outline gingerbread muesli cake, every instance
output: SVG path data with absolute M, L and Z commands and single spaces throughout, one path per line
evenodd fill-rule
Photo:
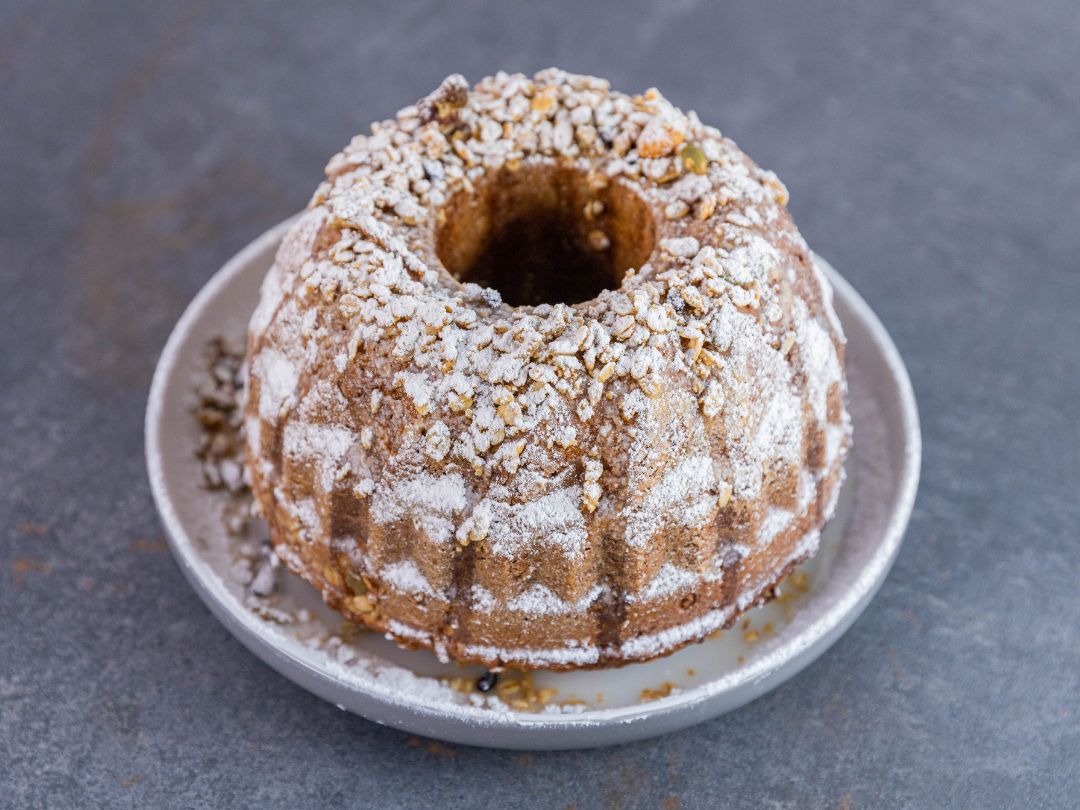
M 452 75 L 431 95 L 356 139 L 327 166 L 327 177 L 285 239 L 265 283 L 248 334 L 247 468 L 277 555 L 348 618 L 445 658 L 503 667 L 568 669 L 649 659 L 705 637 L 770 596 L 773 585 L 817 547 L 820 529 L 834 508 L 850 438 L 843 367 L 843 337 L 828 285 L 786 210 L 787 192 L 773 173 L 760 169 L 717 130 L 676 109 L 654 89 L 634 97 L 611 91 L 606 81 L 551 69 L 531 77 L 499 74 L 472 86 Z

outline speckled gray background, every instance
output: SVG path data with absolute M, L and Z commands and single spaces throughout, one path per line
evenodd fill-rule
M 0 807 L 567 807 L 1076 807 L 1080 781 L 1080 11 L 1075 0 L 869 3 L 535 3 L 399 2 L 373 9 L 305 3 L 8 2 L 0 5 L 0 658 Z M 238 247 L 305 204 L 327 158 L 355 132 L 427 92 L 452 70 L 474 79 L 500 68 L 532 71 L 551 64 L 602 75 L 632 92 L 653 85 L 720 128 L 789 184 L 794 214 L 810 244 L 842 270 L 879 313 L 907 360 L 921 406 L 925 441 L 923 483 L 906 544 L 878 598 L 841 642 L 794 681 L 737 713 L 665 739 L 593 752 L 526 755 L 433 745 L 349 716 L 298 689 L 243 650 L 203 608 L 166 551 L 144 471 L 141 423 L 152 368 L 171 326 L 198 288 Z

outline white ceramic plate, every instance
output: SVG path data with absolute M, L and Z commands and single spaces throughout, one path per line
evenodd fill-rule
M 848 337 L 847 363 L 855 442 L 836 516 L 824 530 L 820 553 L 802 568 L 801 588 L 787 587 L 781 600 L 752 611 L 737 627 L 658 660 L 617 669 L 534 674 L 535 687 L 557 690 L 541 711 L 516 710 L 494 696 L 458 691 L 483 670 L 441 664 L 428 652 L 404 651 L 371 632 L 343 642 L 338 636 L 341 618 L 324 607 L 315 590 L 291 574 L 279 573 L 274 603 L 278 622 L 245 604 L 245 589 L 229 575 L 241 541 L 226 534 L 221 516 L 224 496 L 201 488 L 199 463 L 193 454 L 200 431 L 191 413 L 207 340 L 219 335 L 241 341 L 263 277 L 289 222 L 267 231 L 228 262 L 197 295 L 176 326 L 160 358 L 152 384 L 146 419 L 146 450 L 153 492 L 173 553 L 192 586 L 215 615 L 248 649 L 292 681 L 342 708 L 387 725 L 442 740 L 482 746 L 528 749 L 583 748 L 638 740 L 684 728 L 744 705 L 790 678 L 816 659 L 853 623 L 882 584 L 900 545 L 917 490 L 921 450 L 917 411 L 908 375 L 893 343 L 870 308 L 830 265 L 818 259 L 834 285 L 835 305 Z M 514 675 L 502 675 L 504 690 Z

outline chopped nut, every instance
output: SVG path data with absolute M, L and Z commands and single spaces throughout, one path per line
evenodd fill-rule
M 344 583 L 342 576 L 338 570 L 332 566 L 328 565 L 323 567 L 322 571 L 324 579 L 331 585 L 336 588 L 340 588 L 343 587 Z
M 595 251 L 603 251 L 608 249 L 611 244 L 609 237 L 602 231 L 598 229 L 593 229 L 588 235 L 589 246 Z
M 507 426 L 514 426 L 518 424 L 522 417 L 522 410 L 520 405 L 515 401 L 512 400 L 499 406 L 497 410 L 497 414 Z
M 425 453 L 431 460 L 442 461 L 450 451 L 452 441 L 449 429 L 445 423 L 438 421 L 428 429 L 426 434 Z
M 672 691 L 677 688 L 672 682 L 665 681 L 656 689 L 643 689 L 640 694 L 642 701 L 648 702 L 667 697 L 672 694 Z
M 796 336 L 794 332 L 788 331 L 783 338 L 780 347 L 780 353 L 785 356 L 789 353 L 791 349 L 794 345 L 796 340 Z
M 355 611 L 359 613 L 371 613 L 374 609 L 374 604 L 368 595 L 356 595 L 349 600 L 349 606 Z
M 619 338 L 626 337 L 632 332 L 636 325 L 634 317 L 627 315 L 623 315 L 616 319 L 615 323 L 612 329 L 612 336 Z
M 677 200 L 670 203 L 665 207 L 664 212 L 665 218 L 669 220 L 675 220 L 684 217 L 689 213 L 690 209 L 689 205 L 684 200 Z
M 559 446 L 565 449 L 576 444 L 576 428 L 567 426 L 555 435 L 554 440 Z
M 352 571 L 347 571 L 345 575 L 345 581 L 347 586 L 354 596 L 358 596 L 367 594 L 368 590 L 367 584 L 363 578 Z
M 723 389 L 719 383 L 715 380 L 707 385 L 705 394 L 701 402 L 702 411 L 705 416 L 711 418 L 719 414 L 723 407 L 725 399 Z
M 532 98 L 530 105 L 531 109 L 536 112 L 545 113 L 549 112 L 555 105 L 555 88 L 549 87 L 544 90 Z
M 705 304 L 704 299 L 696 287 L 686 286 L 680 290 L 681 296 L 688 306 L 697 312 L 702 312 L 705 308 Z
M 731 483 L 721 481 L 718 486 L 717 505 L 719 509 L 724 509 L 730 502 L 733 490 Z
M 701 222 L 712 217 L 717 207 L 717 200 L 715 195 L 709 194 L 699 201 L 695 209 L 695 218 Z
M 637 141 L 638 154 L 643 158 L 658 158 L 670 154 L 683 139 L 684 135 L 668 123 L 658 118 L 653 118 L 644 128 Z
M 660 248 L 674 256 L 691 259 L 700 251 L 700 244 L 696 238 L 692 237 L 683 237 L 679 238 L 667 238 L 660 241 Z
M 350 318 L 357 314 L 360 310 L 362 305 L 361 299 L 352 293 L 347 293 L 338 298 L 338 303 L 339 309 L 344 317 Z

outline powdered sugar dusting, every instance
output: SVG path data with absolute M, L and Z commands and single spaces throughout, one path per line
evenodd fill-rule
M 433 597 L 440 596 L 435 591 L 414 562 L 410 560 L 402 560 L 386 566 L 381 570 L 380 575 L 383 582 L 391 585 L 404 593 L 417 594 Z
M 342 426 L 310 423 L 293 420 L 287 423 L 283 432 L 283 451 L 285 456 L 297 460 L 314 462 L 320 470 L 319 478 L 323 491 L 330 491 L 344 458 L 349 450 L 358 440 L 357 435 Z
M 530 648 L 502 648 L 489 645 L 467 645 L 466 654 L 473 658 L 495 660 L 509 660 L 521 662 L 533 668 L 538 668 L 573 665 L 578 666 L 594 664 L 600 660 L 600 650 L 594 646 L 568 646 L 561 648 L 542 649 Z
M 469 591 L 469 595 L 470 603 L 475 611 L 482 613 L 489 613 L 495 609 L 500 605 L 499 601 L 486 589 L 482 585 L 474 584 Z
M 390 525 L 406 519 L 414 521 L 425 533 L 432 542 L 445 543 L 451 540 L 455 524 L 455 516 L 467 506 L 467 489 L 463 477 L 456 473 L 437 476 L 426 473 L 420 473 L 413 477 L 395 480 L 377 485 L 371 498 L 371 514 L 381 524 Z
M 832 338 L 818 322 L 807 315 L 805 302 L 799 301 L 795 305 L 795 311 L 799 340 L 803 352 L 807 379 L 807 398 L 818 420 L 825 423 L 827 412 L 827 396 L 829 387 L 834 383 L 842 380 L 842 372 L 838 356 Z
M 249 331 L 253 337 L 259 338 L 269 326 L 274 315 L 286 295 L 285 281 L 293 281 L 293 275 L 310 257 L 315 240 L 326 221 L 326 212 L 317 208 L 305 211 L 282 242 L 271 270 L 267 273 L 260 290 L 260 300 L 249 322 Z
M 648 491 L 641 505 L 632 511 L 627 520 L 626 541 L 630 546 L 640 546 L 650 541 L 662 526 L 673 525 L 688 528 L 697 528 L 705 524 L 716 512 L 715 478 L 712 457 L 704 455 L 698 455 L 681 461 L 673 468 L 666 472 L 658 484 Z
M 604 587 L 597 585 L 583 597 L 575 602 L 568 602 L 559 598 L 550 589 L 538 583 L 512 599 L 507 603 L 507 607 L 514 611 L 538 616 L 574 613 L 579 613 L 587 609 L 603 593 Z
M 493 553 L 506 557 L 512 557 L 528 544 L 539 543 L 557 549 L 567 556 L 576 556 L 581 554 L 588 537 L 583 516 L 580 508 L 581 490 L 579 486 L 568 486 L 524 503 L 515 503 L 489 498 L 477 505 L 476 512 L 488 515 L 490 527 L 488 536 Z
M 701 581 L 701 574 L 697 572 L 679 568 L 666 562 L 650 583 L 637 594 L 630 594 L 627 598 L 628 602 L 632 603 L 636 601 L 649 601 L 690 589 Z
M 251 367 L 251 374 L 258 377 L 261 381 L 258 412 L 260 418 L 271 424 L 276 424 L 281 412 L 286 405 L 294 403 L 296 386 L 299 380 L 299 371 L 292 361 L 282 352 L 275 349 L 266 349 L 257 355 Z
M 701 637 L 724 626 L 734 614 L 736 606 L 730 605 L 706 613 L 689 622 L 671 627 L 660 632 L 649 635 L 641 635 L 621 644 L 618 649 L 619 654 L 631 658 L 635 658 L 653 655 L 660 651 L 672 649 L 689 639 Z
M 791 511 L 775 507 L 771 507 L 766 513 L 761 525 L 759 532 L 759 539 L 764 544 L 769 542 L 786 528 L 791 522 L 795 515 Z

